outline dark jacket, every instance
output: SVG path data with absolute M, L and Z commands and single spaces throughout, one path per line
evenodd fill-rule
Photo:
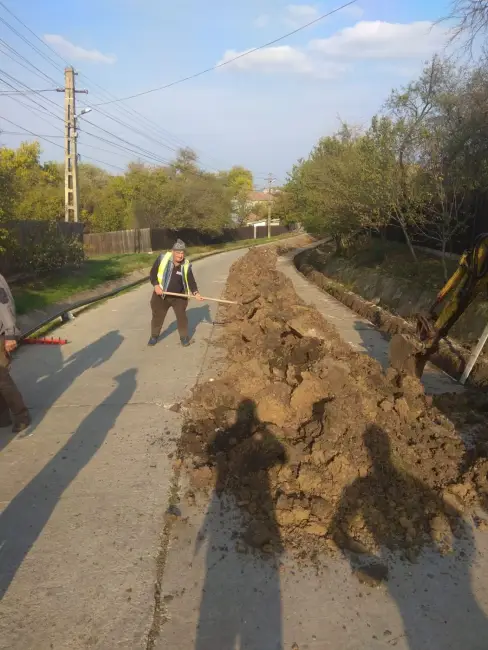
M 158 256 L 151 269 L 150 274 L 150 281 L 153 286 L 158 285 L 158 275 L 159 267 L 163 258 L 165 254 L 164 252 Z M 195 279 L 193 274 L 192 265 L 190 264 L 188 271 L 188 283 L 190 291 L 193 294 L 198 292 L 198 287 Z

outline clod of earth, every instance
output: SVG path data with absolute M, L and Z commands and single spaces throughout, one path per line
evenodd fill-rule
M 465 528 L 462 519 L 475 506 L 488 507 L 488 435 L 485 423 L 488 410 L 488 397 L 470 395 L 427 398 L 419 381 L 390 370 L 385 374 L 376 361 L 352 350 L 317 312 L 302 303 L 291 282 L 275 269 L 277 256 L 273 248 L 254 249 L 232 266 L 225 297 L 241 303 L 244 296 L 253 298 L 252 304 L 226 307 L 225 322 L 218 344 L 227 350 L 227 363 L 219 379 L 198 386 L 185 406 L 186 424 L 178 453 L 188 471 L 192 490 L 216 494 L 232 499 L 243 515 L 238 534 L 251 547 L 278 553 L 286 549 L 301 558 L 340 548 L 366 560 L 379 554 L 382 548 L 397 549 L 412 560 L 427 544 L 442 552 L 450 551 Z M 387 579 L 387 568 L 371 561 L 356 572 L 361 580 L 375 585 Z

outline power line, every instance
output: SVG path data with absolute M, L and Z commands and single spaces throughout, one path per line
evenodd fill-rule
M 85 129 L 79 129 L 80 132 L 101 141 L 111 145 L 126 152 L 135 154 L 142 158 L 145 156 L 148 161 L 152 163 L 157 162 L 161 164 L 170 164 L 170 161 L 165 160 L 155 156 L 151 155 L 150 152 L 145 153 L 144 150 L 139 151 L 117 143 L 90 132 Z M 140 155 L 142 151 L 144 155 Z M 137 147 L 137 144 L 132 146 Z M 86 146 L 92 146 L 91 144 Z
M 118 118 L 110 115 L 104 111 L 99 110 L 100 113 L 106 117 L 114 121 L 124 127 L 132 131 L 137 134 L 141 135 L 146 138 L 161 145 L 162 146 L 174 152 L 178 152 L 178 149 L 173 147 L 169 145 L 158 141 L 153 136 L 149 135 L 144 132 L 129 125 Z
M 292 31 L 264 44 L 242 53 L 228 60 L 183 78 L 174 81 L 162 86 L 121 98 L 93 105 L 100 106 L 124 101 L 149 94 L 155 92 L 166 89 L 201 76 L 209 72 L 214 71 L 230 64 L 238 60 L 277 43 L 301 31 L 350 6 L 357 3 L 358 0 L 350 0 L 350 1 L 330 11 L 299 27 Z
M 36 94 L 46 92 L 54 92 L 57 90 L 55 89 L 41 89 L 37 90 L 31 89 L 33 90 L 28 90 L 20 91 L 22 90 L 12 91 L 4 91 L 0 90 L 0 95 L 5 96 L 17 95 L 21 95 Z
M 41 114 L 39 114 L 39 109 L 35 109 L 35 108 L 27 104 L 19 99 L 15 97 L 10 97 L 10 99 L 21 105 L 38 118 L 45 122 L 51 127 L 55 126 Z
M 2 2 L 0 0 L 0 6 L 6 11 L 38 41 L 68 66 L 71 64 L 59 54 L 56 50 L 46 43 Z M 189 146 L 187 143 L 176 137 L 136 110 L 128 107 L 118 107 L 124 112 L 130 113 L 147 122 L 152 130 L 156 129 L 167 133 L 173 140 L 178 141 L 185 147 Z M 58 68 L 51 58 L 43 55 L 36 46 L 35 46 L 4 21 L 3 22 L 33 48 L 37 52 L 51 63 L 54 67 Z M 88 81 L 99 88 L 105 94 L 112 97 L 117 101 L 117 97 L 90 80 L 84 73 L 83 75 Z M 114 119 L 111 115 L 105 114 L 110 119 Z M 109 101 L 104 103 L 113 103 Z
M 2 130 L 0 128 L 0 135 L 19 136 L 24 136 L 25 132 L 8 131 Z M 48 134 L 46 135 L 37 135 L 37 137 L 42 138 L 61 138 L 65 137 L 62 135 Z
M 128 148 L 113 142 L 109 142 L 111 145 L 138 155 L 148 156 L 153 160 L 165 164 L 169 164 L 169 161 L 155 154 L 150 151 L 132 143 L 92 123 L 94 127 L 100 129 L 110 135 L 131 146 L 136 148 L 136 151 L 128 149 Z M 174 142 L 179 142 L 184 146 L 188 146 L 192 147 L 182 140 L 161 127 L 155 122 L 146 117 L 141 113 L 130 107 L 123 107 L 118 105 L 113 107 L 130 116 L 135 116 L 149 124 L 152 131 L 156 130 L 167 133 Z M 6 11 L 36 39 L 41 44 L 67 65 L 71 65 L 56 50 L 46 43 L 2 2 L 0 0 L 0 5 Z M 117 117 L 99 109 L 99 112 L 106 117 L 118 123 L 132 132 L 137 133 L 173 151 L 178 151 L 174 147 L 156 140 L 153 135 L 149 135 L 138 129 L 124 122 Z M 60 66 L 49 56 L 45 55 L 40 49 L 27 39 L 4 19 L 0 18 L 1 23 L 2 22 L 44 59 L 50 63 L 57 70 L 61 70 Z M 114 103 L 125 100 L 119 100 L 111 93 L 92 81 L 86 75 L 80 74 L 89 81 L 99 88 L 106 96 L 115 98 L 113 100 L 93 105 L 100 106 Z M 15 50 L 9 45 L 5 43 L 6 46 L 29 65 L 35 69 L 41 74 L 56 84 L 58 83 L 47 75 Z M 326 17 L 322 16 L 297 30 L 274 41 L 280 40 Z M 24 94 L 26 95 L 31 92 L 35 94 L 45 91 L 35 91 L 19 81 L 27 89 Z M 331 12 L 328 15 L 352 4 L 358 0 L 353 0 L 342 7 Z M 58 107 L 59 106 L 47 98 L 43 99 Z M 43 111 L 50 112 L 44 107 L 37 104 Z M 27 106 L 18 100 L 15 100 L 27 108 Z M 215 171 L 219 171 L 216 167 L 212 167 Z M 15 62 L 22 65 L 19 61 Z M 30 98 L 25 97 L 31 101 Z M 18 94 L 21 94 L 19 90 Z
M 161 137 L 165 138 L 169 137 L 180 146 L 195 148 L 176 136 L 175 136 L 152 120 L 146 117 L 141 113 L 132 108 L 128 107 L 117 106 L 116 108 L 127 114 L 135 116 L 139 119 L 144 120 L 149 126 L 152 131 L 158 131 L 166 134 Z M 27 25 L 7 7 L 0 0 L 0 5 L 6 11 L 36 39 L 40 43 L 68 66 L 72 65 L 52 47 L 46 43 Z M 33 49 L 49 62 L 57 69 L 60 67 L 55 63 L 51 57 L 44 56 L 37 47 L 27 40 L 5 21 L 2 21 L 29 45 Z M 85 74 L 81 74 L 85 79 L 98 88 L 106 95 L 113 98 L 114 100 L 119 101 L 113 94 L 105 90 L 98 84 L 90 80 Z M 113 116 L 100 110 L 103 115 L 109 119 L 117 120 Z M 203 160 L 201 153 L 196 148 L 195 151 L 199 154 L 200 160 Z M 170 148 L 171 147 L 156 140 L 162 146 Z M 215 171 L 219 171 L 211 165 L 206 165 Z M 110 101 L 108 102 L 102 102 L 97 105 L 103 105 L 103 103 L 114 103 Z M 154 136 L 151 135 L 151 140 L 155 141 Z M 134 129 L 126 125 L 126 128 Z
M 116 169 L 125 173 L 125 169 L 116 165 L 88 156 L 80 154 L 80 158 L 82 157 L 93 162 L 96 162 L 102 165 L 104 165 L 112 167 Z
M 3 48 L 7 48 L 9 52 L 4 51 L 3 53 L 16 63 L 18 65 L 20 65 L 26 69 L 32 74 L 36 74 L 38 76 L 46 79 L 51 82 L 56 86 L 58 85 L 56 81 L 51 77 L 45 73 L 9 44 L 1 38 L 0 43 Z M 33 69 L 33 70 L 29 70 L 25 64 L 18 61 L 11 55 L 13 54 L 24 62 Z M 32 72 L 34 70 L 37 72 Z
M 42 100 L 51 104 L 57 108 L 60 108 L 59 104 L 58 104 L 47 97 L 44 97 L 38 93 L 40 92 L 31 88 L 26 84 L 4 70 L 0 69 L 0 72 L 5 75 L 13 82 L 20 85 L 26 91 L 30 93 L 39 94 Z M 14 88 L 15 90 L 19 90 L 18 88 Z
M 143 148 L 119 136 L 95 124 L 88 119 L 84 119 L 84 122 L 102 131 L 126 144 L 139 150 L 145 154 L 164 164 L 168 164 L 169 162 L 168 160 L 158 156 L 154 154 L 150 151 Z
M 43 136 L 36 134 L 28 129 L 17 124 L 9 119 L 5 117 L 0 115 L 0 119 L 2 119 L 7 122 L 13 126 L 26 132 L 35 137 L 45 140 L 54 146 L 64 149 L 64 147 L 63 146 L 58 144 L 59 143 L 51 142 L 50 140 Z
M 20 129 L 34 137 L 44 140 L 48 142 L 52 145 L 60 148 L 64 150 L 64 146 L 57 143 L 53 142 L 45 136 L 41 136 L 18 124 L 5 117 L 0 115 L 0 119 L 2 119 L 18 129 Z M 91 160 L 100 164 L 106 165 L 114 168 L 124 172 L 125 170 L 119 166 L 87 156 L 84 156 L 85 159 Z
M 161 137 L 167 139 L 178 148 L 187 147 L 193 149 L 198 155 L 200 160 L 205 164 L 205 159 L 212 161 L 212 165 L 207 164 L 206 166 L 215 171 L 218 171 L 219 164 L 211 157 L 206 154 L 202 155 L 202 152 L 162 127 L 157 123 L 131 107 L 122 106 L 117 104 L 112 107 L 118 110 L 124 115 L 132 116 L 146 123 L 148 127 L 152 132 L 156 132 Z M 115 95 L 105 90 L 82 73 L 81 75 L 88 81 L 100 89 L 105 96 L 116 99 Z M 116 121 L 115 117 L 99 108 L 99 103 L 97 110 L 103 115 L 108 118 Z M 153 134 L 149 136 L 144 136 L 169 149 L 173 148 L 155 139 Z M 97 94 L 92 92 L 93 96 L 97 97 Z
M 0 21 L 9 29 L 15 34 L 25 43 L 35 51 L 37 52 L 39 56 L 50 63 L 56 70 L 60 71 L 60 66 L 54 62 L 54 61 L 31 42 L 17 30 L 4 19 L 0 16 Z M 0 2 L 0 6 L 1 6 L 29 31 L 32 33 L 34 33 L 4 5 L 3 2 Z M 36 37 L 43 43 L 42 39 L 40 39 L 36 34 Z
M 33 104 L 39 107 L 43 111 L 59 120 L 63 121 L 63 119 L 41 104 L 30 97 L 24 97 Z M 15 96 L 9 96 L 8 98 L 13 100 L 27 108 L 32 110 L 32 107 L 30 107 L 23 102 L 22 102 Z M 0 77 L 0 81 L 11 88 L 16 88 L 14 86 Z M 4 72 L 1 69 L 0 72 Z

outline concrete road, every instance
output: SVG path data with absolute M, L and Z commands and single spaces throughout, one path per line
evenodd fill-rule
M 180 504 L 182 515 L 169 530 L 163 546 L 164 568 L 159 581 L 161 608 L 155 650 L 338 650 L 427 650 L 488 650 L 488 533 L 479 531 L 471 520 L 466 523 L 464 538 L 455 540 L 453 554 L 444 557 L 434 552 L 424 552 L 414 564 L 385 551 L 376 559 L 389 567 L 389 579 L 377 586 L 359 583 L 349 559 L 327 556 L 299 564 L 286 554 L 277 559 L 267 561 L 244 551 L 236 538 L 240 523 L 239 508 L 229 500 L 224 504 L 214 495 L 209 501 L 198 495 L 197 503 L 191 505 L 182 498 Z M 297 273 L 289 259 L 283 257 L 278 268 L 289 276 L 305 300 L 316 306 L 354 348 L 384 361 L 387 342 L 372 326 L 332 299 Z M 431 367 L 427 380 L 428 390 L 438 393 L 457 389 L 454 381 Z M 180 496 L 189 488 L 182 476 Z
M 12 650 L 137 649 L 146 647 L 146 637 L 153 620 L 156 566 L 172 474 L 172 457 L 181 427 L 180 416 L 166 408 L 186 396 L 202 370 L 216 306 L 192 301 L 187 314 L 195 333 L 192 347 L 182 349 L 171 313 L 168 317 L 165 337 L 156 348 L 148 348 L 151 291 L 148 285 L 107 302 L 59 330 L 71 343 L 66 346 L 30 346 L 20 349 L 12 369 L 35 419 L 28 437 L 13 438 L 6 429 L 0 430 L 0 593 L 0 648 Z M 202 294 L 220 296 L 231 265 L 243 252 L 235 251 L 195 262 L 195 272 Z
M 125 649 L 170 650 L 362 650 L 396 648 L 403 650 L 487 650 L 488 570 L 486 536 L 470 527 L 465 539 L 458 542 L 454 558 L 425 554 L 417 564 L 405 563 L 394 557 L 382 557 L 390 566 L 390 579 L 377 589 L 358 583 L 347 560 L 318 558 L 315 566 L 298 566 L 287 555 L 270 563 L 241 552 L 234 539 L 236 508 L 223 508 L 216 498 L 190 506 L 180 498 L 181 517 L 166 517 L 170 492 L 178 498 L 186 492 L 184 476 L 177 486 L 172 456 L 181 426 L 180 416 L 164 407 L 180 400 L 197 380 L 213 374 L 219 350 L 207 345 L 214 308 L 192 304 L 191 317 L 198 324 L 193 347 L 180 349 L 174 327 L 156 349 L 147 349 L 149 289 L 145 287 L 110 301 L 61 330 L 73 342 L 65 348 L 31 347 L 21 350 L 14 369 L 35 414 L 32 436 L 12 440 L 4 430 L 0 431 L 0 504 L 0 588 L 5 595 L 0 605 L 0 649 L 21 650 Z M 198 262 L 194 267 L 203 292 L 217 296 L 223 288 L 230 264 L 243 253 L 235 252 Z M 365 352 L 379 354 L 381 335 L 355 327 L 356 317 L 346 309 L 337 323 L 345 339 Z M 297 274 L 286 259 L 281 266 L 309 302 L 315 302 L 331 321 L 339 317 L 339 306 Z

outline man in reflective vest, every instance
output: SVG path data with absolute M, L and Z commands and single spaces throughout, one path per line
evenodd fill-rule
M 168 292 L 195 296 L 198 300 L 202 300 L 192 271 L 191 263 L 185 258 L 185 243 L 178 238 L 171 251 L 160 255 L 155 262 L 151 270 L 150 279 L 154 289 L 150 302 L 152 313 L 150 346 L 156 345 L 168 310 L 172 307 L 176 316 L 179 335 L 182 345 L 186 347 L 190 344 L 186 311 L 188 303 L 188 298 L 163 295 L 163 292 Z

